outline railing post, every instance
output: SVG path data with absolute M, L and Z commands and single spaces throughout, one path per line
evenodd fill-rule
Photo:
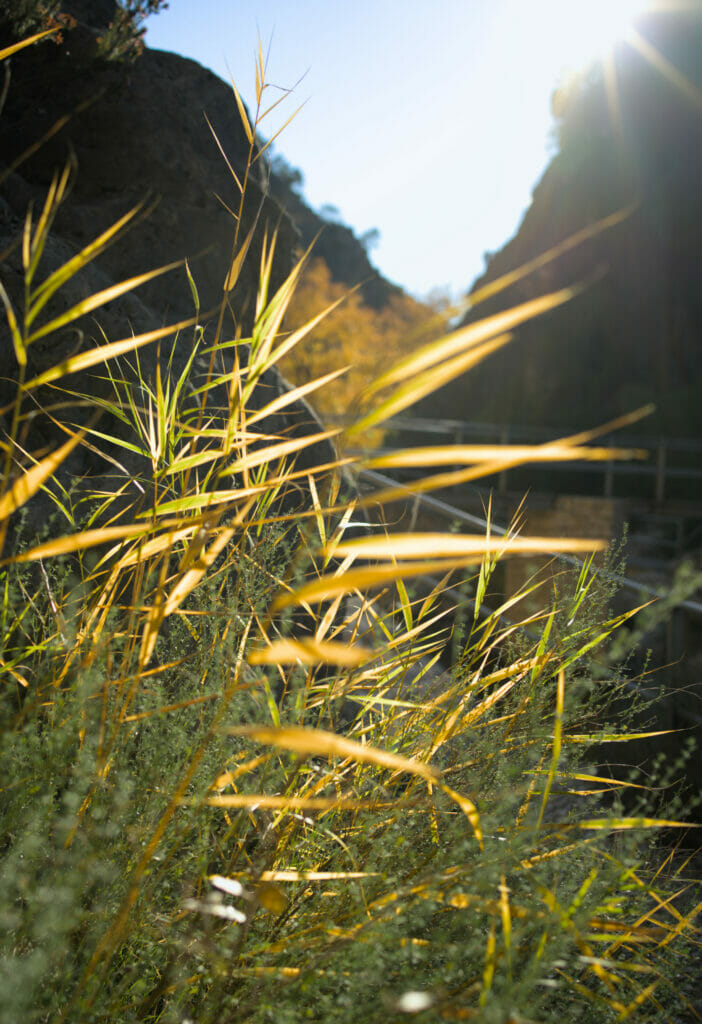
M 660 438 L 658 443 L 657 452 L 656 477 L 656 482 L 655 499 L 658 504 L 662 504 L 664 499 L 665 489 L 666 455 L 666 448 L 664 439 Z
M 609 498 L 613 497 L 614 485 L 614 462 L 610 460 L 606 463 L 604 479 L 604 497 Z

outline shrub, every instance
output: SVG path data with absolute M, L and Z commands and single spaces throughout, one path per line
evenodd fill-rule
M 76 18 L 84 12 L 92 18 L 91 0 L 86 4 L 66 4 L 69 10 L 63 10 L 63 0 L 0 0 L 0 24 L 5 30 L 8 39 L 18 40 L 40 32 L 53 32 L 52 38 L 55 43 L 62 42 L 64 30 L 75 28 Z M 115 0 L 113 14 L 103 34 L 97 37 L 97 54 L 107 60 L 136 59 L 143 51 L 144 21 L 148 16 L 168 7 L 166 0 Z

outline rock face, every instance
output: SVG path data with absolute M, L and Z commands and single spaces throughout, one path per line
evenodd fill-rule
M 33 205 L 35 224 L 53 176 L 71 159 L 75 166 L 70 195 L 58 213 L 40 265 L 38 280 L 45 278 L 136 205 L 145 201 L 150 211 L 59 291 L 42 314 L 45 323 L 84 298 L 117 282 L 177 260 L 186 260 L 198 288 L 205 344 L 212 339 L 224 281 L 231 263 L 240 193 L 206 121 L 207 116 L 235 174 L 244 181 L 249 146 L 230 87 L 195 62 L 167 53 L 146 51 L 136 62 L 125 64 L 97 59 L 97 38 L 109 20 L 111 3 L 63 3 L 63 10 L 79 19 L 60 45 L 48 40 L 16 55 L 12 60 L 10 87 L 0 121 L 0 274 L 9 299 L 21 318 L 24 302 L 21 236 L 26 210 Z M 106 340 L 113 341 L 194 316 L 195 308 L 184 267 L 157 278 L 30 347 L 27 375 L 32 378 L 68 356 Z M 301 245 L 300 233 L 266 189 L 257 163 L 248 177 L 239 233 L 241 243 L 256 220 L 254 238 L 229 301 L 224 337 L 249 337 L 254 319 L 263 237 L 278 233 L 269 296 L 289 273 Z M 298 401 L 259 424 L 259 430 L 287 438 L 321 429 L 306 402 Z M 44 454 L 66 438 L 50 417 L 33 414 L 23 421 L 21 440 L 26 450 Z M 18 370 L 6 324 L 0 328 L 0 406 L 7 422 Z M 114 481 L 115 465 L 80 447 L 60 471 L 65 480 L 106 475 Z M 178 379 L 192 350 L 193 329 L 181 331 L 169 365 L 171 338 L 164 340 L 160 357 L 162 375 Z M 114 397 L 102 367 L 68 376 L 61 384 L 78 392 Z M 286 382 L 273 367 L 263 374 L 255 401 L 259 405 L 286 390 Z M 328 462 L 335 456 L 331 444 L 324 441 L 298 455 L 297 468 Z M 123 475 L 136 477 L 144 471 L 143 460 L 126 450 L 107 446 L 108 452 L 119 459 Z M 140 372 L 150 387 L 155 383 L 158 348 L 151 344 L 140 351 Z M 22 409 L 59 408 L 56 390 L 40 388 Z M 105 415 L 98 429 L 128 441 L 129 427 Z M 74 425 L 83 421 L 84 413 L 78 405 L 56 416 Z M 35 518 L 40 522 L 47 509 L 35 502 Z M 219 371 L 233 367 L 233 348 Z M 207 359 L 195 365 L 194 374 L 203 373 Z M 238 356 L 246 363 L 248 349 L 241 345 Z M 125 362 L 120 370 L 137 380 Z
M 687 10 L 652 12 L 639 22 L 639 43 L 618 47 L 613 76 L 594 75 L 554 94 L 553 108 L 558 124 L 559 150 L 534 191 L 532 202 L 515 237 L 493 257 L 473 291 L 530 261 L 583 228 L 631 204 L 637 204 L 627 219 L 527 276 L 507 290 L 475 308 L 469 320 L 504 309 L 567 284 L 594 280 L 577 299 L 520 329 L 515 341 L 476 370 L 424 401 L 421 412 L 432 416 L 578 429 L 590 427 L 652 401 L 659 411 L 640 428 L 671 435 L 702 436 L 702 406 L 698 400 L 702 383 L 702 257 L 700 251 L 702 200 L 699 188 L 702 155 L 702 8 L 687 5 Z
M 232 250 L 235 222 L 223 203 L 237 212 L 240 195 L 206 122 L 206 113 L 236 174 L 243 179 L 248 148 L 232 93 L 217 77 L 194 62 L 166 53 L 146 51 L 140 59 L 129 65 L 93 60 L 73 42 L 73 33 L 69 32 L 62 47 L 47 43 L 15 59 L 10 91 L 0 124 L 3 158 L 9 166 L 67 113 L 70 118 L 64 128 L 18 166 L 19 179 L 4 183 L 3 195 L 23 219 L 28 199 L 40 202 L 54 174 L 73 152 L 77 167 L 72 193 L 55 225 L 56 234 L 78 249 L 135 205 L 150 198 L 158 203 L 147 218 L 100 257 L 100 266 L 114 281 L 186 257 L 199 289 L 204 310 L 218 303 Z M 280 282 L 299 239 L 288 219 L 283 217 L 277 204 L 263 197 L 256 172 L 247 184 L 248 198 L 239 235 L 243 238 L 262 202 L 260 225 L 270 231 L 279 226 L 280 254 L 274 285 Z M 181 319 L 193 312 L 190 292 L 182 272 L 179 282 L 159 280 L 144 287 L 139 297 L 161 315 Z M 261 232 L 242 270 L 240 289 L 232 302 L 251 323 L 251 303 L 258 281 Z

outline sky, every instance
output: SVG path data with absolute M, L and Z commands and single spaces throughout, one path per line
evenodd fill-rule
M 620 43 L 643 0 L 169 0 L 169 8 L 147 19 L 146 45 L 192 57 L 227 81 L 233 79 L 249 110 L 255 110 L 255 65 L 259 37 L 267 63 L 268 98 L 278 99 L 281 89 L 295 89 L 259 129 L 267 139 L 273 136 L 300 104 L 305 104 L 274 144 L 274 151 L 303 173 L 305 200 L 317 210 L 327 204 L 337 208 L 339 218 L 360 234 L 375 228 L 381 235 L 370 257 L 382 274 L 420 299 L 437 289 L 456 300 L 484 269 L 484 253 L 498 250 L 517 230 L 534 188 L 555 151 L 550 96 L 563 76 L 605 55 L 611 45 Z

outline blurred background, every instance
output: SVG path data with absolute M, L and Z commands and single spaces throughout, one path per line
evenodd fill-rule
M 532 190 L 557 148 L 557 124 L 549 102 L 554 89 L 610 57 L 613 47 L 624 45 L 638 14 L 649 5 L 643 0 L 494 0 L 442 0 L 438 7 L 421 0 L 360 0 L 352 5 L 311 0 L 294 5 L 282 0 L 170 0 L 167 8 L 147 21 L 147 45 L 192 57 L 227 81 L 232 78 L 251 109 L 255 108 L 254 61 L 260 39 L 272 86 L 294 89 L 290 100 L 265 126 L 271 136 L 301 102 L 306 104 L 280 137 L 275 151 L 302 172 L 304 196 L 313 207 L 347 223 L 372 244 L 373 261 L 383 274 L 419 299 L 437 290 L 459 296 L 484 268 L 485 258 L 513 234 L 530 202 Z

